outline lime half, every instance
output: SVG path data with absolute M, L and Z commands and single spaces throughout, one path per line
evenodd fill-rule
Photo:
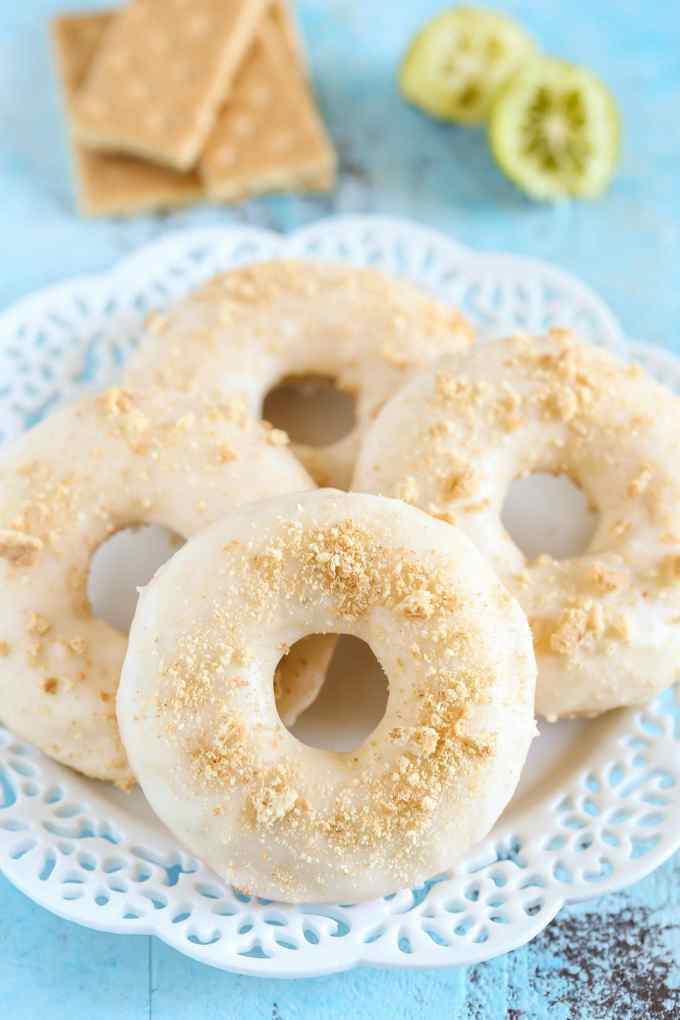
M 503 171 L 523 190 L 533 198 L 551 200 L 569 196 L 592 198 L 602 193 L 609 184 L 618 161 L 620 142 L 620 121 L 615 101 L 606 87 L 596 76 L 582 68 L 555 59 L 537 58 L 515 74 L 498 94 L 492 106 L 489 125 L 490 141 L 495 158 Z
M 400 67 L 399 82 L 403 95 L 420 108 L 438 118 L 468 124 L 479 123 L 487 117 L 495 93 L 514 71 L 537 51 L 529 35 L 511 19 L 503 15 L 482 9 L 461 7 L 446 11 L 432 19 L 414 38 Z

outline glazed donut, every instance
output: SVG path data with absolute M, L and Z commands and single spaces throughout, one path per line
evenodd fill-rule
M 259 895 L 290 901 L 355 901 L 385 894 L 440 872 L 487 833 L 513 792 L 533 734 L 534 659 L 527 620 L 486 563 L 463 534 L 398 501 L 320 489 L 297 497 L 283 496 L 232 514 L 190 541 L 143 591 L 133 625 L 118 696 L 118 720 L 132 766 L 153 808 L 179 839 L 227 881 Z M 307 633 L 349 632 L 370 644 L 390 681 L 386 715 L 368 739 L 353 752 L 341 753 L 305 746 L 281 725 L 274 706 L 272 676 L 281 651 Z
M 152 316 L 138 352 L 131 358 L 125 382 L 142 390 L 151 383 L 183 391 L 213 392 L 235 376 L 241 383 L 253 414 L 261 418 L 266 393 L 283 380 L 313 374 L 332 377 L 339 388 L 356 395 L 356 424 L 352 431 L 338 442 L 318 447 L 296 445 L 294 450 L 318 483 L 348 487 L 361 437 L 382 404 L 417 370 L 447 351 L 457 351 L 471 341 L 471 330 L 459 312 L 434 300 L 409 283 L 393 280 L 371 269 L 287 260 L 255 264 L 220 275 L 164 315 Z
M 12 730 L 58 760 L 89 775 L 126 784 L 132 780 L 115 721 L 115 693 L 127 643 L 126 636 L 92 614 L 87 595 L 88 566 L 95 549 L 113 533 L 131 525 L 158 522 L 185 539 L 243 501 L 314 487 L 294 455 L 282 447 L 286 437 L 248 418 L 241 397 L 213 404 L 185 396 L 156 392 L 142 394 L 113 389 L 56 413 L 7 448 L 0 459 L 0 717 Z M 318 639 L 304 649 L 305 671 L 293 662 L 295 679 L 281 712 L 289 718 L 311 701 L 319 688 L 332 646 Z
M 680 480 L 677 467 L 677 446 L 680 435 L 680 399 L 645 374 L 638 366 L 624 363 L 603 350 L 579 342 L 565 331 L 555 330 L 543 338 L 518 337 L 479 346 L 464 356 L 449 358 L 408 385 L 384 409 L 366 439 L 353 484 L 359 490 L 399 497 L 461 527 L 487 556 L 530 617 L 538 664 L 537 713 L 552 720 L 563 716 L 594 715 L 614 707 L 642 703 L 677 679 L 680 660 Z M 529 564 L 501 525 L 501 513 L 508 488 L 514 479 L 539 472 L 565 475 L 581 487 L 592 507 L 599 512 L 599 523 L 585 554 L 559 561 L 543 554 Z

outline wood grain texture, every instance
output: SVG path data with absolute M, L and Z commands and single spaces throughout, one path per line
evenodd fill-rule
M 120 222 L 83 222 L 73 214 L 58 99 L 51 85 L 46 23 L 65 0 L 27 0 L 0 5 L 0 203 L 5 241 L 0 282 L 0 306 L 53 281 L 110 266 L 120 256 L 168 229 L 241 221 L 285 230 L 333 212 L 379 212 L 413 217 L 481 248 L 503 248 L 550 259 L 585 278 L 611 304 L 630 334 L 680 350 L 680 130 L 680 14 L 676 3 L 649 5 L 636 0 L 495 0 L 494 5 L 520 17 L 548 50 L 594 67 L 614 89 L 623 110 L 625 137 L 623 166 L 610 193 L 598 202 L 547 207 L 530 204 L 495 170 L 481 132 L 437 125 L 401 103 L 394 85 L 394 68 L 413 30 L 445 0 L 369 4 L 361 0 L 303 0 L 299 5 L 316 92 L 341 155 L 341 180 L 334 198 L 263 199 L 229 210 L 206 208 Z M 420 972 L 366 970 L 293 984 L 242 978 L 211 971 L 146 938 L 109 936 L 83 930 L 45 913 L 0 879 L 0 999 L 13 1020 L 110 1020 L 178 1020 L 189 1015 L 196 1020 L 416 1020 L 667 1020 L 680 1014 L 680 857 L 632 889 L 564 911 L 534 943 L 501 959 L 470 969 Z M 78 7 L 94 9 L 97 3 L 79 0 Z

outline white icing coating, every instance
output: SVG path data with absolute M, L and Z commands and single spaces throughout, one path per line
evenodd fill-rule
M 183 391 L 218 392 L 226 381 L 232 387 L 237 379 L 254 415 L 261 416 L 265 394 L 285 378 L 311 374 L 331 376 L 339 388 L 356 395 L 356 426 L 339 442 L 320 447 L 297 445 L 295 451 L 318 483 L 348 487 L 362 435 L 384 402 L 415 372 L 446 352 L 459 350 L 471 341 L 471 329 L 458 311 L 433 299 L 409 282 L 394 280 L 376 271 L 347 266 L 287 260 L 255 264 L 220 275 L 173 308 L 166 316 L 152 316 L 140 347 L 127 366 L 126 384 L 142 389 L 152 383 Z
M 353 485 L 358 490 L 400 497 L 461 528 L 487 556 L 525 609 L 534 632 L 538 666 L 537 713 L 550 718 L 597 714 L 614 707 L 645 702 L 677 679 L 680 656 L 680 480 L 677 469 L 677 446 L 680 433 L 680 399 L 646 375 L 639 367 L 625 364 L 605 351 L 580 343 L 562 330 L 541 338 L 517 337 L 480 346 L 458 356 L 446 358 L 404 388 L 384 409 L 365 439 Z M 541 472 L 567 475 L 581 487 L 600 520 L 585 554 L 560 561 L 543 555 L 530 564 L 501 525 L 501 513 L 508 487 L 515 478 Z
M 118 693 L 118 717 L 131 764 L 152 806 L 177 837 L 227 881 L 258 895 L 292 901 L 355 901 L 382 895 L 440 873 L 487 833 L 512 794 L 534 732 L 533 707 L 535 665 L 526 617 L 464 534 L 398 501 L 323 489 L 297 497 L 283 496 L 233 513 L 193 539 L 162 568 L 140 597 Z M 304 746 L 279 722 L 272 691 L 272 675 L 282 649 L 308 633 L 352 633 L 370 644 L 390 681 L 385 717 L 360 747 L 346 754 Z
M 143 394 L 113 389 L 56 413 L 4 450 L 0 459 L 0 716 L 14 731 L 60 761 L 94 777 L 130 783 L 131 777 L 115 720 L 115 693 L 128 639 L 91 612 L 86 589 L 90 559 L 98 546 L 115 532 L 133 524 L 159 523 L 186 539 L 239 504 L 275 494 L 313 488 L 312 480 L 285 445 L 286 436 L 268 429 L 245 414 L 240 396 L 215 405 L 192 397 L 150 391 Z M 294 663 L 296 682 L 291 684 L 281 712 L 290 721 L 312 700 L 321 684 L 332 643 L 315 645 L 305 673 Z

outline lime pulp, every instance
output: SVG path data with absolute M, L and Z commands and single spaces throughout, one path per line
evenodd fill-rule
M 609 184 L 618 162 L 620 145 L 620 121 L 615 101 L 605 85 L 589 71 L 556 59 L 536 58 L 509 80 L 493 101 L 489 122 L 489 134 L 492 151 L 501 169 L 527 194 L 536 199 L 553 200 L 568 196 L 592 198 L 602 193 Z
M 406 98 L 431 115 L 449 121 L 472 124 L 485 120 L 497 91 L 514 72 L 536 53 L 535 45 L 529 35 L 508 16 L 479 8 L 460 7 L 445 11 L 426 24 L 413 40 L 402 63 L 399 74 L 400 89 Z

